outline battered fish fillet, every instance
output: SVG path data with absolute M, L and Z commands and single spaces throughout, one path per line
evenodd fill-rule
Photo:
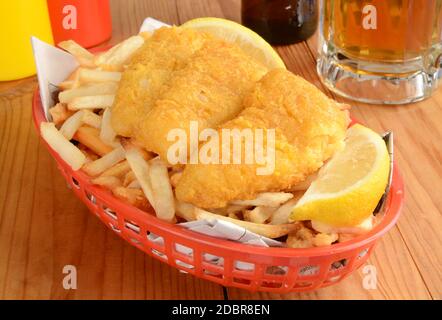
M 227 129 L 262 128 L 265 132 L 269 129 L 276 129 L 275 136 L 275 168 L 273 174 L 267 175 L 257 175 L 256 169 L 262 165 L 250 164 L 203 164 L 187 165 L 175 191 L 179 200 L 204 208 L 214 208 L 225 207 L 229 201 L 239 199 L 253 199 L 259 192 L 270 191 L 278 191 L 288 189 L 302 181 L 309 175 L 317 171 L 332 154 L 343 146 L 343 140 L 349 120 L 348 111 L 342 111 L 340 105 L 327 97 L 314 86 L 305 80 L 285 70 L 272 70 L 261 80 L 244 100 L 245 109 L 238 117 L 220 126 L 219 133 L 222 128 Z
M 190 59 L 185 67 L 174 72 L 172 77 L 162 88 L 160 96 L 151 110 L 139 123 L 136 138 L 148 150 L 159 154 L 161 158 L 167 161 L 167 152 L 170 146 L 175 141 L 167 141 L 168 132 L 174 129 L 185 129 L 189 138 L 189 127 L 191 121 L 197 121 L 200 131 L 206 127 L 215 128 L 220 124 L 237 116 L 243 109 L 242 101 L 245 95 L 266 73 L 267 69 L 246 55 L 238 46 L 217 39 L 206 42 L 203 48 Z
M 112 109 L 112 126 L 117 133 L 123 136 L 132 137 L 135 129 L 142 115 L 148 112 L 157 100 L 163 85 L 169 81 L 173 72 L 182 68 L 186 65 L 189 59 L 196 52 L 201 49 L 206 42 L 214 39 L 209 33 L 197 32 L 190 29 L 182 29 L 178 27 L 172 28 L 162 28 L 156 31 L 135 54 L 128 67 L 123 73 Z

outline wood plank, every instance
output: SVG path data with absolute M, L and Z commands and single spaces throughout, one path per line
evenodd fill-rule
M 138 33 L 140 27 L 144 19 L 148 17 L 151 17 L 169 24 L 179 24 L 176 4 L 176 0 L 147 1 L 133 0 L 128 0 L 124 1 L 118 0 L 111 0 L 111 11 L 113 28 L 112 31 L 112 38 L 104 44 L 104 46 L 117 43 L 128 37 Z

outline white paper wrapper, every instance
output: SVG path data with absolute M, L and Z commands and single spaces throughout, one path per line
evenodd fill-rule
M 144 20 L 142 25 L 140 29 L 140 32 L 153 32 L 157 29 L 161 28 L 162 27 L 170 27 L 170 25 L 155 19 L 150 17 L 149 17 Z
M 226 239 L 251 245 L 269 247 L 269 246 L 278 247 L 282 247 L 283 243 L 262 236 L 249 231 L 242 227 L 232 223 L 222 220 L 212 219 L 214 220 L 201 220 L 183 223 L 179 224 L 182 226 L 190 230 L 218 238 Z
M 48 111 L 54 104 L 52 97 L 53 92 L 57 90 L 57 86 L 69 76 L 78 66 L 73 56 L 66 52 L 44 42 L 32 36 L 31 40 L 37 68 L 41 99 L 45 114 L 47 119 L 51 119 Z M 241 227 L 226 221 L 213 219 L 209 221 L 205 220 L 189 222 L 180 224 L 183 227 L 193 231 L 218 238 L 239 242 L 251 245 L 267 247 L 283 247 L 284 243 L 267 238 L 251 232 Z M 168 25 L 162 22 L 149 17 L 145 19 L 139 31 L 147 31 L 152 32 L 157 29 Z M 204 259 L 209 262 L 222 266 L 224 262 L 222 258 L 209 254 L 204 254 Z M 253 270 L 254 265 L 246 262 L 236 261 L 235 268 L 242 270 Z M 186 255 L 192 255 L 193 251 L 189 248 L 177 245 L 177 251 Z M 155 235 L 151 233 L 149 236 L 151 241 L 159 244 L 163 244 L 163 238 Z M 164 256 L 161 252 L 156 252 L 160 256 Z
M 68 53 L 44 42 L 35 37 L 31 37 L 31 43 L 32 45 L 34 58 L 36 66 L 41 99 L 46 119 L 51 119 L 48 110 L 54 105 L 54 101 L 52 97 L 53 93 L 58 90 L 57 86 L 69 76 L 79 65 L 71 54 Z

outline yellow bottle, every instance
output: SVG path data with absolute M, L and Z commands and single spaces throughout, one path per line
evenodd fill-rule
M 46 0 L 0 0 L 0 81 L 13 80 L 30 76 L 36 73 L 32 52 L 30 37 L 35 36 L 42 40 L 51 44 L 53 43 L 52 35 Z

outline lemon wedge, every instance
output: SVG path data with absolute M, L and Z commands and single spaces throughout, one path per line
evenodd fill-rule
M 286 69 L 286 66 L 276 51 L 272 47 L 272 46 L 256 33 L 248 28 L 229 20 L 218 18 L 207 17 L 205 18 L 199 18 L 188 21 L 181 26 L 185 28 L 190 28 L 206 32 L 218 37 L 228 42 L 237 44 L 242 50 L 269 69 L 280 68 Z
M 387 184 L 389 172 L 389 155 L 384 141 L 377 133 L 361 125 L 357 124 L 348 129 L 346 135 L 345 148 L 334 155 L 331 160 L 320 169 L 318 176 L 294 208 L 290 216 L 290 220 L 312 220 L 336 227 L 348 227 L 357 226 L 370 217 L 384 192 Z

